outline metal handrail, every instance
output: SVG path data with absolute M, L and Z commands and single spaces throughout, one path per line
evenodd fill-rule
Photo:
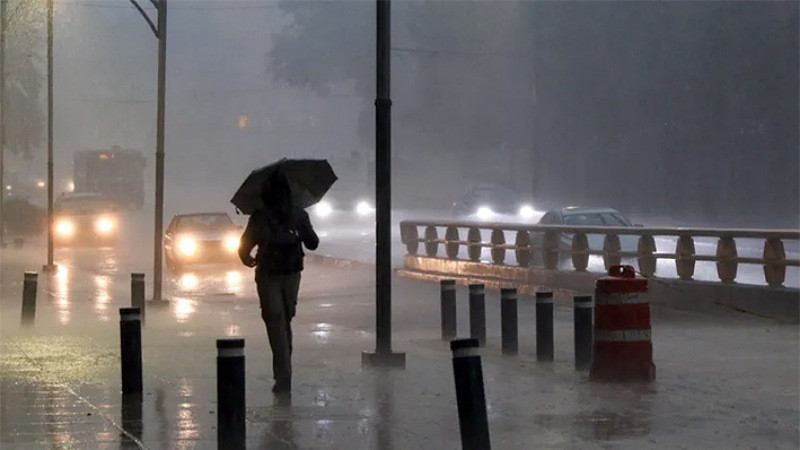
M 547 269 L 557 270 L 562 254 L 571 257 L 574 270 L 583 271 L 587 269 L 589 255 L 598 255 L 603 257 L 606 268 L 619 263 L 622 258 L 637 258 L 642 273 L 654 277 L 657 260 L 674 260 L 679 278 L 686 280 L 693 280 L 695 261 L 716 262 L 719 280 L 724 283 L 735 283 L 738 264 L 762 264 L 766 283 L 773 287 L 782 287 L 785 281 L 786 266 L 800 267 L 800 259 L 786 257 L 783 241 L 800 241 L 800 230 L 782 229 L 755 229 L 670 227 L 609 227 L 554 225 L 538 225 L 490 222 L 405 220 L 400 224 L 402 241 L 411 255 L 417 255 L 421 243 L 427 256 L 438 257 L 439 247 L 444 246 L 447 259 L 457 259 L 461 248 L 467 248 L 470 261 L 479 261 L 483 249 L 490 248 L 494 264 L 505 264 L 506 251 L 515 252 L 519 266 L 526 267 L 542 266 Z M 738 256 L 735 239 L 760 239 L 764 241 L 762 258 Z M 695 254 L 695 238 L 717 238 L 716 255 Z M 658 252 L 654 237 L 678 237 L 675 252 Z M 637 251 L 622 251 L 619 236 L 639 236 Z M 603 250 L 589 248 L 587 235 L 604 235 Z M 506 243 L 505 232 L 516 232 L 515 242 Z M 563 239 L 566 235 L 571 241 L 570 249 L 563 248 Z M 488 241 L 483 239 L 481 231 L 489 231 L 493 234 Z M 461 229 L 468 229 L 466 241 L 461 234 Z M 443 239 L 438 233 L 443 227 L 446 231 Z M 534 255 L 540 256 L 541 261 L 535 264 Z

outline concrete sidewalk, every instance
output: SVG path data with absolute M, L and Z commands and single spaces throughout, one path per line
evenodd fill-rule
M 145 392 L 142 403 L 123 403 L 119 391 L 118 307 L 128 306 L 128 274 L 113 279 L 101 311 L 91 282 L 73 282 L 68 297 L 60 296 L 41 279 L 35 330 L 19 330 L 20 285 L 8 282 L 16 276 L 4 276 L 0 307 L 2 327 L 0 445 L 3 449 L 60 448 L 116 448 L 193 449 L 216 448 L 215 338 L 227 336 L 246 337 L 248 449 L 460 449 L 450 351 L 439 338 L 438 285 L 395 279 L 394 348 L 407 353 L 407 370 L 383 373 L 361 369 L 361 351 L 374 349 L 373 270 L 362 267 L 331 267 L 310 263 L 304 277 L 298 314 L 295 323 L 294 391 L 290 402 L 276 402 L 271 393 L 270 356 L 265 332 L 251 288 L 238 295 L 175 297 L 168 310 L 149 310 L 144 335 Z M 569 448 L 799 448 L 798 428 L 798 328 L 721 310 L 713 316 L 655 309 L 653 332 L 658 381 L 651 386 L 621 386 L 589 383 L 586 374 L 573 371 L 571 308 L 556 306 L 556 363 L 546 364 L 534 362 L 534 305 L 530 299 L 520 299 L 520 357 L 501 357 L 499 347 L 499 303 L 495 293 L 487 293 L 488 346 L 482 351 L 492 440 L 494 449 Z M 466 291 L 459 290 L 459 335 L 467 335 Z

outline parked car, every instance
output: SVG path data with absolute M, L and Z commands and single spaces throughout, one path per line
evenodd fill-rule
M 546 225 L 588 226 L 597 227 L 633 227 L 642 225 L 634 225 L 624 214 L 612 208 L 566 207 L 561 209 L 548 211 L 543 215 L 537 224 Z M 564 260 L 570 257 L 573 235 L 568 233 L 561 233 L 559 243 L 559 248 L 561 252 L 560 259 Z M 626 252 L 638 250 L 638 237 L 629 235 L 619 235 L 621 250 Z M 590 250 L 603 250 L 605 234 L 586 234 Z M 541 246 L 543 238 L 542 234 L 537 233 L 532 238 L 534 245 Z M 537 261 L 541 263 L 540 253 Z
M 242 231 L 242 227 L 235 224 L 227 213 L 210 212 L 208 213 L 193 213 L 177 215 L 170 221 L 164 236 L 165 259 L 168 270 L 179 271 L 191 265 L 222 263 L 235 263 L 238 259 L 238 249 Z
M 499 185 L 487 183 L 480 183 L 469 186 L 457 201 L 453 203 L 452 216 L 457 219 L 491 221 L 528 221 L 534 219 L 537 213 L 530 203 L 524 202 L 518 193 L 511 189 Z
M 119 224 L 118 209 L 112 201 L 99 194 L 91 193 L 64 193 L 57 198 L 53 205 L 54 219 L 54 243 L 59 246 L 90 245 L 113 245 L 117 243 Z

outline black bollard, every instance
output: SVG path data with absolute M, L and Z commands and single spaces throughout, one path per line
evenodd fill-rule
M 244 449 L 246 436 L 245 411 L 245 363 L 244 350 L 245 340 L 240 338 L 232 339 L 217 339 L 216 344 L 218 350 L 217 363 L 217 395 L 218 409 L 217 413 L 218 431 L 218 449 Z
M 514 288 L 503 288 L 501 291 L 501 330 L 502 352 L 505 355 L 516 355 L 518 352 L 518 322 L 517 299 L 517 290 Z
M 574 326 L 575 368 L 580 371 L 589 369 L 591 364 L 593 340 L 592 296 L 574 296 Z
M 450 340 L 455 338 L 457 334 L 456 301 L 455 280 L 440 280 L 440 299 L 441 321 L 441 326 L 442 340 Z
M 143 423 L 143 398 L 142 394 L 123 394 L 121 397 L 121 423 L 121 427 L 124 431 L 121 430 L 120 436 L 120 446 L 124 448 L 130 447 L 134 448 L 138 448 L 137 444 L 141 444 L 144 430 Z
M 553 318 L 553 292 L 536 292 L 536 347 L 537 361 L 544 362 L 552 362 L 554 358 Z
M 463 450 L 490 450 L 490 441 L 481 360 L 478 349 L 479 341 L 473 338 L 452 340 L 450 344 L 453 356 L 453 365 L 461 439 Z
M 469 305 L 470 327 L 470 337 L 478 340 L 480 348 L 484 346 L 486 341 L 485 299 L 485 289 L 483 284 L 469 284 Z
M 141 314 L 139 308 L 119 308 L 120 318 L 121 366 L 122 394 L 141 394 L 143 389 L 142 366 L 141 331 Z
M 145 274 L 141 273 L 131 273 L 131 306 L 135 308 L 139 308 L 141 312 L 141 320 L 143 326 L 146 320 L 145 297 L 145 287 L 144 283 L 145 279 Z
M 24 277 L 22 308 L 21 324 L 25 327 L 33 326 L 35 321 L 38 278 L 38 274 L 34 272 L 25 272 Z

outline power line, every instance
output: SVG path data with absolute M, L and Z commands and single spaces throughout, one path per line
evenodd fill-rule
M 281 7 L 277 4 L 271 4 L 267 4 L 223 5 L 196 5 L 186 6 L 170 5 L 169 10 L 172 11 L 221 11 L 244 10 L 253 10 L 276 9 Z M 130 9 L 131 5 L 107 2 L 86 0 L 71 0 L 69 1 L 64 1 L 60 4 L 71 6 L 94 8 L 125 9 Z
M 397 53 L 412 53 L 417 54 L 440 55 L 463 56 L 495 57 L 498 58 L 508 58 L 524 56 L 520 54 L 493 52 L 486 52 L 466 51 L 439 49 L 411 48 L 409 47 L 392 47 L 390 51 Z

